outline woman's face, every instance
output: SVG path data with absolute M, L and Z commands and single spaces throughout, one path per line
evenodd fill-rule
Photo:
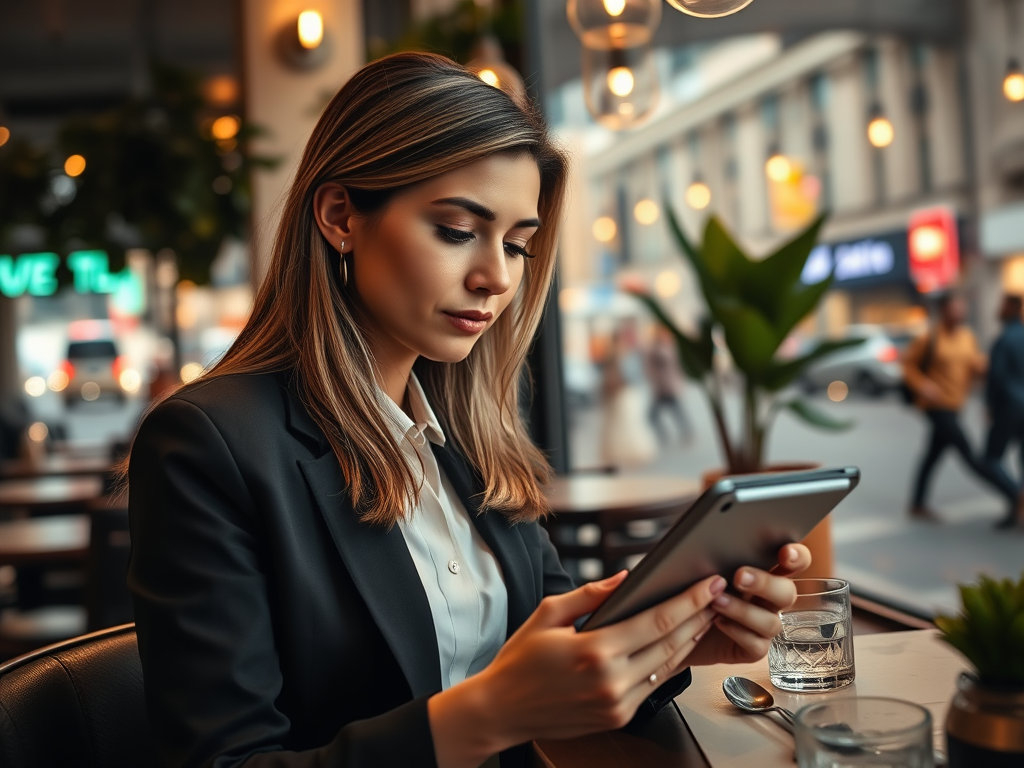
M 455 362 L 465 358 L 481 336 L 511 303 L 523 278 L 526 246 L 538 227 L 539 171 L 533 156 L 497 154 L 420 183 L 393 197 L 383 212 L 370 219 L 354 214 L 342 222 L 349 273 L 348 290 L 356 290 L 377 329 L 368 341 L 380 365 L 405 367 L 421 355 L 434 361 Z

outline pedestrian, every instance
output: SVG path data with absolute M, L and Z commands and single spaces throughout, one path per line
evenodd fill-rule
M 947 448 L 953 447 L 973 472 L 988 483 L 992 482 L 983 462 L 977 457 L 961 427 L 958 416 L 970 392 L 974 380 L 985 372 L 986 361 L 978 349 L 974 335 L 965 324 L 966 304 L 961 296 L 951 292 L 938 300 L 939 320 L 928 333 L 915 341 L 908 350 L 903 365 L 904 380 L 914 395 L 914 404 L 923 411 L 931 426 L 928 444 L 917 473 L 910 512 L 911 518 L 938 521 L 938 517 L 925 503 L 930 478 L 936 463 Z
M 603 465 L 617 469 L 635 468 L 651 462 L 657 455 L 657 440 L 644 418 L 646 407 L 646 393 L 644 383 L 644 359 L 638 345 L 635 324 L 627 320 L 613 334 L 608 354 L 602 364 L 602 411 L 601 454 Z
M 1014 497 L 1006 515 L 996 524 L 996 528 L 1024 527 L 1024 498 L 1021 494 L 1021 484 L 1010 477 L 1002 463 L 1003 456 L 1011 440 L 1021 447 L 1024 436 L 1024 324 L 1022 320 L 1022 296 L 1006 294 L 1003 299 L 999 315 L 1004 327 L 992 348 L 985 394 L 990 420 L 984 459 L 993 483 L 1009 498 Z M 1022 476 L 1024 480 L 1024 453 L 1021 453 Z
M 686 443 L 692 439 L 692 430 L 689 419 L 681 400 L 682 381 L 677 354 L 671 334 L 666 328 L 659 326 L 647 355 L 647 372 L 652 391 L 648 418 L 662 445 L 668 445 L 669 437 L 660 414 L 666 409 L 675 421 L 679 435 Z

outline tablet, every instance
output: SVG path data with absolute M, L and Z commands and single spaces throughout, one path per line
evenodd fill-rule
M 723 477 L 699 497 L 602 605 L 580 627 L 581 631 L 596 629 L 625 619 L 685 590 L 694 583 L 713 574 L 721 574 L 731 582 L 737 568 L 749 565 L 766 571 L 777 564 L 778 550 L 783 544 L 800 541 L 859 483 L 860 473 L 857 467 Z

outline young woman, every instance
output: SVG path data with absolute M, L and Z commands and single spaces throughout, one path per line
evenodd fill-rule
M 519 373 L 548 291 L 565 186 L 565 158 L 549 141 L 535 111 L 442 57 L 406 53 L 369 64 L 353 77 L 326 108 L 302 157 L 250 321 L 217 367 L 152 410 L 141 424 L 130 459 L 132 554 L 130 572 L 149 713 L 161 761 L 166 766 L 433 766 L 524 765 L 530 739 L 568 737 L 624 725 L 642 705 L 651 709 L 686 687 L 689 665 L 760 658 L 778 627 L 777 611 L 796 596 L 785 574 L 807 567 L 810 555 L 799 544 L 783 547 L 776 575 L 744 568 L 734 581 L 746 600 L 725 595 L 726 580 L 715 576 L 629 621 L 594 632 L 576 633 L 572 622 L 601 604 L 623 575 L 574 590 L 541 526 L 548 466 L 527 436 L 517 411 Z

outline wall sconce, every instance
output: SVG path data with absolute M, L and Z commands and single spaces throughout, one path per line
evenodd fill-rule
M 305 10 L 295 19 L 281 29 L 278 38 L 279 52 L 284 63 L 295 69 L 306 70 L 318 67 L 327 59 L 329 48 L 329 39 L 325 33 L 323 15 L 317 10 Z

